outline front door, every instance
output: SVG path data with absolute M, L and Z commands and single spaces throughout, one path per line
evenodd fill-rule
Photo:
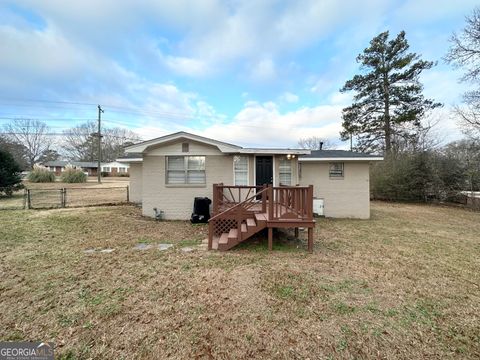
M 266 184 L 268 185 L 273 183 L 273 156 L 256 156 L 256 185 L 259 186 Z

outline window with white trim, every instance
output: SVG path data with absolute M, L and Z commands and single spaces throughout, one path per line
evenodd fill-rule
M 330 163 L 329 168 L 329 174 L 330 178 L 343 178 L 344 176 L 344 163 L 342 162 L 333 162 L 335 163 Z
M 102 172 L 111 172 L 111 167 L 102 167 Z
M 126 173 L 126 168 L 124 167 L 119 167 L 118 170 L 119 173 Z
M 205 162 L 205 156 L 166 156 L 167 163 L 166 172 L 166 183 L 171 185 L 182 184 L 200 185 L 206 183 Z
M 279 182 L 281 186 L 291 186 L 292 184 L 292 161 L 289 159 L 284 158 L 286 159 L 280 159 L 279 166 Z
M 238 155 L 240 156 L 234 156 L 234 185 L 237 186 L 244 186 L 248 185 L 248 156 Z

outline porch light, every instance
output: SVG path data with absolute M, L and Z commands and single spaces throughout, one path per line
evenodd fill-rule
M 286 156 L 288 160 L 295 158 L 295 155 L 293 154 L 287 154 L 287 156 Z

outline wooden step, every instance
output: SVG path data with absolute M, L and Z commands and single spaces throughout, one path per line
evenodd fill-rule
M 212 240 L 212 249 L 216 250 L 218 249 L 219 237 L 214 236 Z
M 256 223 L 254 219 L 252 218 L 248 218 L 246 221 L 247 226 L 250 227 L 255 227 L 256 225 Z
M 222 233 L 222 235 L 220 237 L 218 241 L 218 245 L 228 244 L 228 240 L 229 234 L 227 233 Z
M 233 229 L 231 229 L 228 234 L 228 239 L 236 239 L 237 237 L 237 229 L 235 228 Z
M 257 213 L 255 214 L 255 218 L 258 224 L 258 222 L 266 221 L 268 220 L 267 215 L 266 213 Z
M 242 233 L 246 233 L 247 231 L 247 225 L 244 223 L 242 223 L 241 226 L 241 231 Z

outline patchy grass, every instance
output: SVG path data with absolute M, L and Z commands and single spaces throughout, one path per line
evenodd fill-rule
M 56 342 L 58 357 L 63 359 L 116 358 L 170 358 L 174 359 L 197 358 L 272 358 L 289 359 L 312 358 L 478 358 L 480 354 L 480 256 L 480 214 L 459 209 L 417 205 L 373 203 L 372 219 L 368 221 L 321 219 L 317 223 L 314 255 L 306 254 L 304 241 L 291 241 L 288 236 L 274 242 L 276 250 L 272 253 L 266 251 L 266 241 L 262 235 L 228 253 L 197 251 L 185 253 L 179 249 L 187 246 L 196 248 L 206 236 L 207 226 L 193 226 L 186 222 L 157 222 L 142 217 L 139 210 L 130 206 L 32 211 L 2 211 L 0 233 L 0 309 L 0 340 L 47 340 Z M 164 252 L 154 248 L 144 251 L 132 250 L 137 243 L 173 243 L 174 247 Z M 113 253 L 83 253 L 87 249 L 100 249 L 115 248 Z

